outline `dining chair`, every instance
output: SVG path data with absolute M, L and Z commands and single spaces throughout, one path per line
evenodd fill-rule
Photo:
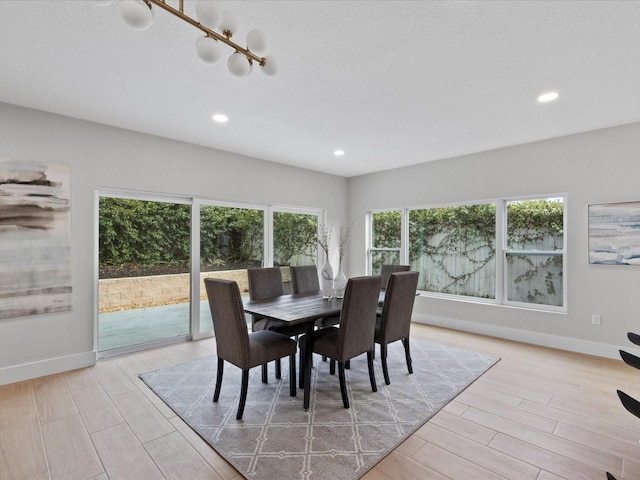
M 409 342 L 411 318 L 415 299 L 419 273 L 415 271 L 402 271 L 390 274 L 385 294 L 385 298 L 381 313 L 376 319 L 375 336 L 375 342 L 380 344 L 380 355 L 385 383 L 390 385 L 387 362 L 387 345 L 401 339 L 404 347 L 407 367 L 409 374 L 413 373 Z
M 237 282 L 229 280 L 205 277 L 204 281 L 213 322 L 213 326 L 217 349 L 217 374 L 213 402 L 218 402 L 220 394 L 225 360 L 242 369 L 241 391 L 236 419 L 240 420 L 243 415 L 248 390 L 249 370 L 257 365 L 263 365 L 272 360 L 289 356 L 289 379 L 290 393 L 292 397 L 296 396 L 296 371 L 295 356 L 297 348 L 296 342 L 287 336 L 266 330 L 249 333 L 245 319 L 244 310 L 239 288 Z
M 345 371 L 345 362 L 364 353 L 367 353 L 369 375 L 372 391 L 377 392 L 373 361 L 374 337 L 377 305 L 381 284 L 381 276 L 367 276 L 348 279 L 340 316 L 340 328 L 330 327 L 317 330 L 312 334 L 312 352 L 325 356 L 338 363 L 339 382 L 344 408 L 350 408 L 346 386 Z M 301 340 L 301 344 L 306 343 Z
M 382 286 L 381 290 L 386 290 L 390 275 L 395 272 L 408 271 L 410 270 L 410 266 L 408 265 L 386 264 L 381 265 Z
M 260 300 L 277 297 L 284 294 L 284 284 L 280 267 L 267 267 L 263 268 L 250 268 L 247 270 L 248 274 L 248 284 L 250 300 Z M 304 333 L 305 329 L 304 325 L 288 325 L 283 322 L 269 319 L 252 314 L 252 331 L 268 330 L 291 337 L 296 337 Z M 281 364 L 279 359 L 275 359 L 275 375 L 276 379 L 281 379 Z M 266 362 L 262 368 L 262 377 L 265 384 L 268 380 L 268 368 Z
M 294 294 L 313 293 L 320 291 L 320 286 L 317 268 L 315 265 L 307 265 L 303 266 L 290 266 Z M 340 316 L 333 316 L 316 320 L 316 327 L 321 328 L 337 325 L 340 320 Z

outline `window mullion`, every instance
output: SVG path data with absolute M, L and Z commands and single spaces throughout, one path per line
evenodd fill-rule
M 495 257 L 496 261 L 496 266 L 495 270 L 496 278 L 496 283 L 495 300 L 497 304 L 503 304 L 506 297 L 506 280 L 507 276 L 505 271 L 506 267 L 506 247 L 507 243 L 506 212 L 506 201 L 498 201 L 495 203 L 496 211 L 496 218 L 495 239 L 496 253 Z

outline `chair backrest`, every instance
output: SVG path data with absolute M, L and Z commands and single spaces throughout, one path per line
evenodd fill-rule
M 382 286 L 382 290 L 386 290 L 390 275 L 395 272 L 409 271 L 411 266 L 407 265 L 386 264 L 381 265 Z
M 214 333 L 216 341 L 218 357 L 223 359 L 241 368 L 249 368 L 250 355 L 249 336 L 244 315 L 244 309 L 237 282 L 229 280 L 214 278 L 205 278 L 204 281 L 213 322 Z
M 348 279 L 341 311 L 338 345 L 338 361 L 344 361 L 371 350 L 374 344 L 376 317 L 381 284 L 381 276 L 365 276 Z
M 301 293 L 311 293 L 320 291 L 319 277 L 317 267 L 314 265 L 307 265 L 303 266 L 290 266 L 294 294 Z
M 250 300 L 258 300 L 280 296 L 284 294 L 284 288 L 281 269 L 278 267 L 270 267 L 266 268 L 248 268 L 248 283 Z
M 376 339 L 384 343 L 390 343 L 394 341 L 409 337 L 410 325 L 418 281 L 419 272 L 414 271 L 396 272 L 391 274 L 385 294 L 385 298 L 381 316 L 380 330 Z

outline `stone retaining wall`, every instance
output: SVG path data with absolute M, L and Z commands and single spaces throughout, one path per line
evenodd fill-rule
M 190 294 L 189 287 L 189 274 L 175 274 L 171 275 L 162 275 L 99 280 L 99 313 L 177 303 L 185 303 L 189 301 Z M 206 300 L 206 293 L 203 280 L 207 277 L 223 278 L 237 281 L 241 293 L 248 293 L 247 269 L 224 271 L 204 272 L 200 273 L 200 292 L 201 300 Z M 285 284 L 290 282 L 290 271 L 288 267 L 282 267 L 282 273 Z

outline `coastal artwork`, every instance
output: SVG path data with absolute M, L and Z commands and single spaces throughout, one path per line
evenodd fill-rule
M 0 159 L 0 319 L 70 310 L 72 305 L 71 235 L 70 170 L 68 166 L 56 164 L 46 164 Z
M 589 264 L 620 265 L 635 265 L 640 266 L 640 201 L 628 202 L 590 205 L 588 209 L 589 235 Z

